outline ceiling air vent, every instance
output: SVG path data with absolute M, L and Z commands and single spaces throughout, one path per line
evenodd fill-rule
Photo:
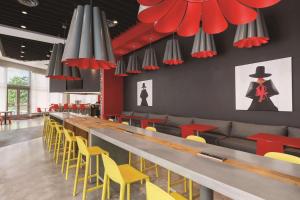
M 38 6 L 39 2 L 38 0 L 17 0 L 20 4 L 30 7 L 34 7 Z

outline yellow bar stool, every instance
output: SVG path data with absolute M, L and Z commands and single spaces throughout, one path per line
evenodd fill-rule
M 45 134 L 44 141 L 47 146 L 48 149 L 48 143 L 50 135 L 51 124 L 52 120 L 49 118 L 47 119 L 46 120 L 46 121 L 44 125 L 45 127 L 46 125 L 45 130 Z
M 52 150 L 52 146 L 53 148 L 55 144 L 56 130 L 56 126 L 57 122 L 51 121 L 50 124 L 49 133 L 48 140 L 47 145 L 48 143 L 48 148 L 49 154 Z
M 44 116 L 43 119 L 43 141 L 46 142 L 47 140 L 47 136 L 48 122 L 50 120 L 48 116 Z
M 63 132 L 65 137 L 64 144 L 63 152 L 62 165 L 61 171 L 63 175 L 65 168 L 66 168 L 66 172 L 65 179 L 68 180 L 69 170 L 70 169 L 72 168 L 76 168 L 76 163 L 72 164 L 70 163 L 77 161 L 76 153 L 76 149 L 77 141 L 73 131 L 66 129 L 64 129 Z M 83 162 L 82 161 L 81 166 L 85 163 Z M 85 142 L 87 141 L 85 140 L 84 140 Z M 72 154 L 72 159 L 71 157 Z M 66 163 L 66 167 L 65 166 Z
M 146 166 L 146 160 L 144 158 L 140 157 L 139 156 L 140 164 L 140 171 L 144 173 L 147 171 L 152 169 L 155 168 L 156 178 L 158 178 L 159 177 L 158 166 L 157 164 L 149 165 L 151 166 Z M 146 127 L 145 129 L 150 131 L 157 132 L 157 129 L 154 127 Z M 132 154 L 133 153 L 129 152 L 129 165 L 133 166 L 132 165 Z
M 58 164 L 59 155 L 62 154 L 63 148 L 63 142 L 64 138 L 63 131 L 63 126 L 57 123 L 56 123 L 55 127 L 56 133 L 55 137 L 54 150 L 53 159 L 54 159 L 56 164 Z
M 154 184 L 153 184 L 149 181 L 147 181 L 146 184 L 146 199 L 149 200 L 183 200 L 187 200 L 186 198 L 178 193 L 172 193 L 170 194 L 166 192 L 162 189 Z
M 86 198 L 87 192 L 91 192 L 98 189 L 102 188 L 103 185 L 99 182 L 100 177 L 99 172 L 100 174 L 99 163 L 99 159 L 101 155 L 108 155 L 108 152 L 96 146 L 88 147 L 87 145 L 87 141 L 83 138 L 79 136 L 79 138 L 77 135 L 76 139 L 78 147 L 78 154 L 76 170 L 74 183 L 73 196 L 76 196 L 77 190 L 77 186 L 79 181 L 83 181 L 83 189 L 82 200 L 86 200 Z M 89 174 L 90 164 L 92 155 L 96 157 L 96 173 L 94 174 Z M 82 157 L 84 156 L 85 158 L 85 173 L 83 178 L 79 178 L 79 170 L 81 167 Z M 87 186 L 88 182 L 89 181 L 87 180 L 92 178 L 96 178 L 96 186 L 89 188 Z
M 171 193 L 172 187 L 172 186 L 177 185 L 181 183 L 185 184 L 184 185 L 184 191 L 186 194 L 187 190 L 187 180 L 185 176 L 183 179 L 172 181 L 171 176 L 172 178 L 172 173 L 169 169 L 168 171 L 168 193 Z M 197 136 L 191 135 L 186 138 L 188 140 L 189 140 L 202 143 L 206 143 L 206 140 L 204 138 Z M 192 200 L 193 198 L 193 184 L 192 180 L 188 180 L 189 196 L 189 200 Z
M 300 157 L 295 156 L 288 154 L 276 152 L 269 152 L 264 155 L 266 157 L 267 157 L 279 160 L 284 161 L 295 164 L 300 164 Z
M 136 169 L 127 164 L 119 165 L 119 166 L 107 155 L 103 154 L 102 157 L 104 165 L 105 170 L 104 179 L 104 184 L 102 194 L 102 200 L 106 200 L 107 196 L 106 193 L 108 189 L 110 186 L 110 180 L 114 181 L 120 185 L 120 200 L 124 200 L 125 198 L 125 193 L 127 188 L 127 200 L 130 200 L 131 193 L 130 192 L 130 185 L 137 182 L 145 180 L 149 180 L 149 177 Z

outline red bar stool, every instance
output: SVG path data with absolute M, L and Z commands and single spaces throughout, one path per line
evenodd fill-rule
M 85 104 L 79 104 L 79 109 L 82 114 L 86 114 L 87 109 L 87 105 Z
M 72 104 L 72 108 L 71 108 L 73 112 L 79 113 L 77 112 L 79 111 L 77 105 L 77 104 Z
M 55 112 L 59 112 L 59 105 L 57 104 L 52 104 L 52 108 Z
M 64 104 L 63 109 L 64 112 L 69 112 L 69 104 L 65 103 L 67 104 Z

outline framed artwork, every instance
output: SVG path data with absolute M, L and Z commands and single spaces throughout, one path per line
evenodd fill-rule
M 235 83 L 236 105 L 236 110 L 259 111 L 282 111 L 291 112 L 293 111 L 292 100 L 292 57 L 285 58 L 279 59 L 256 63 L 239 66 L 235 66 Z
M 153 96 L 152 88 L 153 90 L 152 84 L 152 80 L 144 80 L 146 81 L 141 81 L 137 82 L 137 105 L 140 106 L 152 106 L 153 104 Z

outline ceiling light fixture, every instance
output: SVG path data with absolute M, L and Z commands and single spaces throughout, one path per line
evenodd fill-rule
M 48 54 L 45 56 L 49 58 L 50 56 L 50 54 Z
M 237 25 L 248 23 L 256 19 L 257 15 L 255 8 L 267 8 L 280 2 L 280 0 L 215 0 L 207 0 L 209 1 L 200 0 L 137 0 L 141 5 L 138 15 L 139 20 L 144 23 L 153 23 L 155 31 L 163 33 L 177 32 L 178 35 L 187 37 L 195 35 L 198 32 L 200 21 L 205 33 L 213 34 L 220 33 L 226 30 L 228 26 L 228 22 L 232 24 Z
M 26 52 L 22 51 L 19 53 L 23 54 Z
M 65 47 L 62 58 L 62 62 L 68 66 L 73 67 L 77 67 L 85 69 L 110 69 L 116 67 L 111 40 L 106 18 L 105 12 L 99 9 L 99 7 L 88 5 L 83 6 L 79 4 L 74 11 Z
M 35 7 L 39 5 L 39 1 L 37 0 L 18 0 L 19 3 L 26 6 L 31 7 Z
M 22 58 L 25 56 L 21 55 L 19 56 Z
M 24 25 L 19 26 L 24 29 L 28 28 Z
M 29 14 L 26 12 L 28 11 L 22 11 L 21 13 L 25 15 Z
M 25 45 L 21 45 L 21 48 L 25 48 L 26 46 Z

